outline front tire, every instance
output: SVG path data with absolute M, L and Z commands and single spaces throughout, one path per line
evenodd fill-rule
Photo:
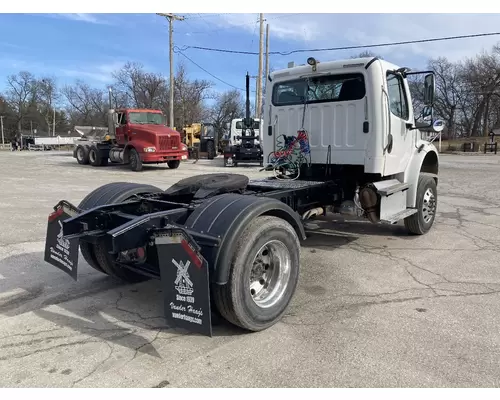
M 141 161 L 140 156 L 139 154 L 135 148 L 131 148 L 130 150 L 129 157 L 130 167 L 132 171 L 137 172 L 142 170 L 143 168 L 142 159 Z
M 404 223 L 406 228 L 411 234 L 418 235 L 422 235 L 428 232 L 431 228 L 434 222 L 436 213 L 438 196 L 437 193 L 437 185 L 435 179 L 431 176 L 421 173 L 419 177 L 417 189 L 416 202 L 417 213 L 414 214 L 409 217 L 405 218 Z
M 171 160 L 173 161 L 168 161 L 167 163 L 170 169 L 177 169 L 180 165 L 180 160 Z
M 214 302 L 221 315 L 231 323 L 249 331 L 259 331 L 269 328 L 280 320 L 285 312 L 295 292 L 298 283 L 300 264 L 300 244 L 297 234 L 292 226 L 283 219 L 271 216 L 261 216 L 253 220 L 248 226 L 240 238 L 234 252 L 229 281 L 224 285 L 214 285 Z

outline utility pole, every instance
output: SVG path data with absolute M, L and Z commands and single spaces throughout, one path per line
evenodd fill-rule
M 260 13 L 259 16 L 260 29 L 259 44 L 259 60 L 258 75 L 257 94 L 256 117 L 259 120 L 261 115 L 262 95 L 262 85 L 263 63 L 263 50 L 264 28 L 264 18 L 262 13 Z
M 267 84 L 269 73 L 269 24 L 266 24 L 266 35 L 265 54 L 265 72 L 264 83 L 265 81 L 264 88 L 264 93 L 266 93 L 267 88 Z
M 169 100 L 170 106 L 170 128 L 174 129 L 174 85 L 173 48 L 174 47 L 173 40 L 173 21 L 176 20 L 183 21 L 185 17 L 175 15 L 171 13 L 157 13 L 157 15 L 162 16 L 168 19 L 169 23 L 169 50 L 170 72 L 170 102 Z
M 53 135 L 55 138 L 55 132 L 56 116 L 56 110 L 54 106 L 53 111 Z
M 0 117 L 1 132 L 2 138 L 2 149 L 3 149 L 5 145 L 4 138 L 4 133 L 3 120 L 4 116 L 3 115 L 1 116 Z
M 259 100 L 258 102 L 259 90 L 259 76 L 252 76 L 249 78 L 255 78 L 256 80 L 256 87 L 255 106 L 255 114 L 254 112 L 255 119 L 258 119 L 258 106 Z

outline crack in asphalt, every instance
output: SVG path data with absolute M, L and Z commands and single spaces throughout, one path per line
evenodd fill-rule
M 428 296 L 417 296 L 398 299 L 384 300 L 368 302 L 361 302 L 331 307 L 327 306 L 320 310 L 310 311 L 307 312 L 307 318 L 313 315 L 322 314 L 330 315 L 332 318 L 324 318 L 319 322 L 309 323 L 304 321 L 301 317 L 304 313 L 286 313 L 281 321 L 286 325 L 301 326 L 320 326 L 328 324 L 335 318 L 334 314 L 344 311 L 355 311 L 360 308 L 367 307 L 371 307 L 380 305 L 404 303 L 420 300 L 429 299 L 463 297 L 486 296 L 491 295 L 500 294 L 500 290 L 488 292 L 478 293 L 435 294 Z M 299 322 L 293 322 L 286 320 L 291 317 L 299 317 Z M 351 295 L 353 297 L 357 296 Z
M 73 388 L 79 383 L 87 379 L 97 372 L 98 369 L 103 365 L 110 359 L 114 352 L 114 346 L 108 342 L 102 341 L 104 343 L 108 346 L 109 350 L 109 352 L 106 357 L 93 368 L 89 373 L 78 379 L 72 382 L 71 387 L 72 388 Z

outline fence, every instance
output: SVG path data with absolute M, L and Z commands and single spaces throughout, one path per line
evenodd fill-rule
M 494 154 L 497 154 L 497 142 L 493 143 L 485 143 L 484 146 L 484 155 L 489 149 L 489 152 L 494 152 Z

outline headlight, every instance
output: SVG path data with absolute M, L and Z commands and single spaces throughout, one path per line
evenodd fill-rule
M 154 147 L 147 147 L 143 149 L 145 153 L 146 152 L 156 152 L 156 148 Z
M 188 146 L 184 144 L 182 144 L 181 147 L 183 151 L 187 151 L 188 150 Z

